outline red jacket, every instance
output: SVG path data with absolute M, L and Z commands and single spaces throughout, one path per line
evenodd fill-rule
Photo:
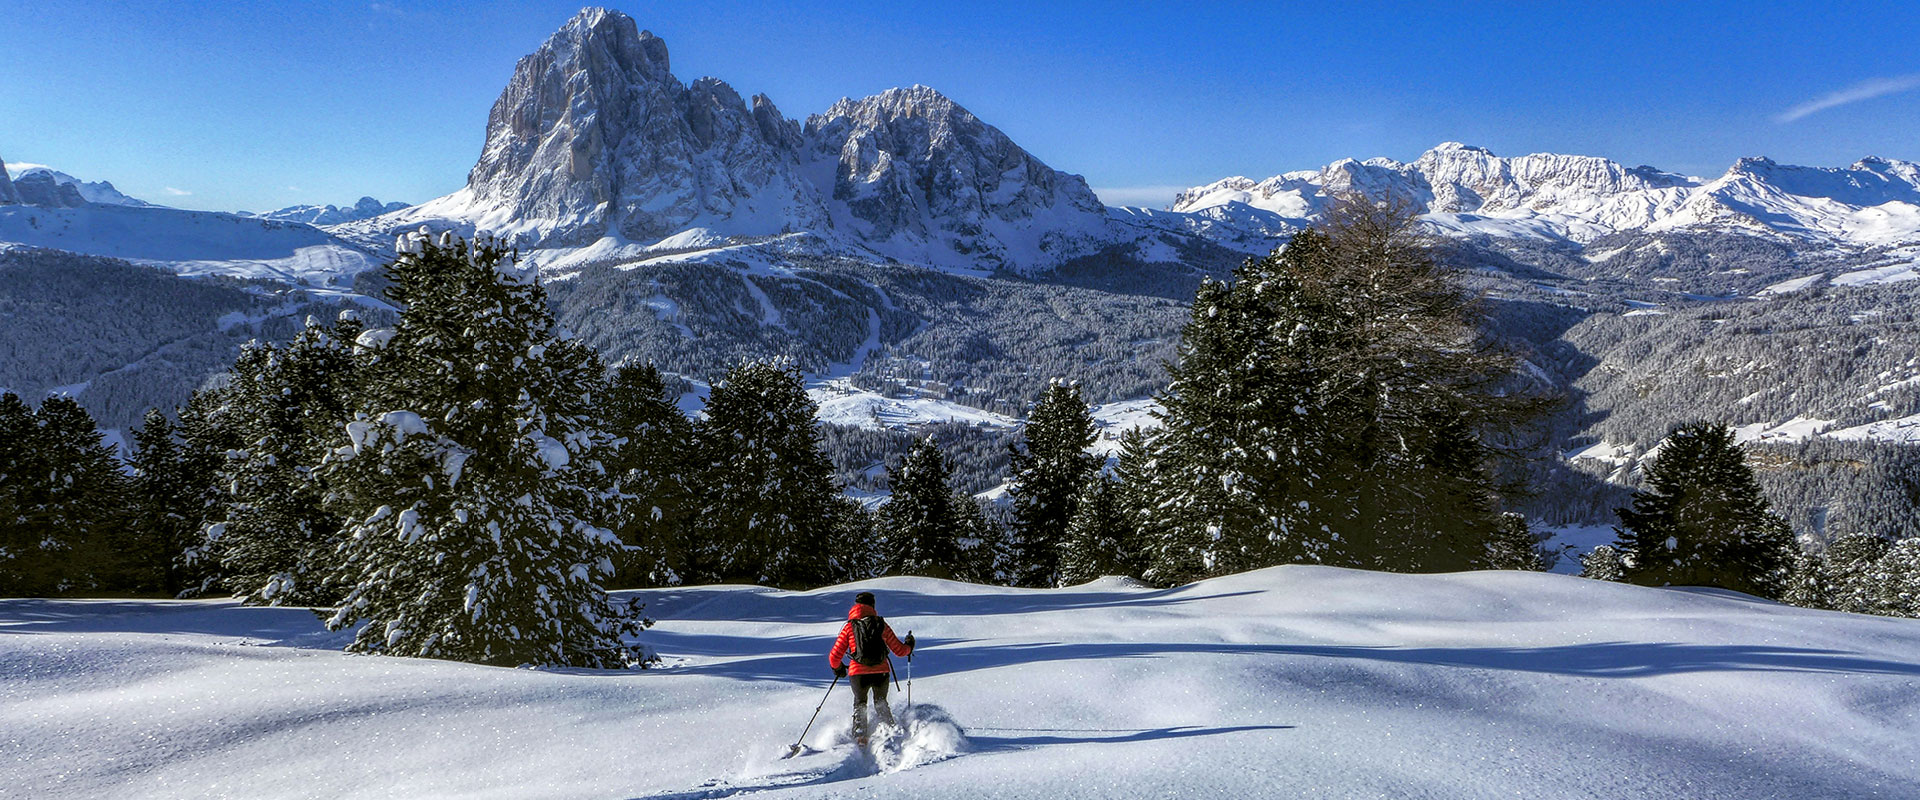
M 851 620 L 877 615 L 873 605 L 856 603 L 848 612 L 848 623 L 844 624 L 829 654 L 830 666 L 838 671 L 844 659 L 848 666 L 848 671 L 850 675 L 873 674 L 887 674 L 890 670 L 890 664 L 883 660 L 879 665 L 869 666 L 850 659 L 854 646 L 854 632 Z M 883 623 L 882 637 L 886 646 L 895 655 L 906 658 L 913 651 L 897 638 L 890 626 Z

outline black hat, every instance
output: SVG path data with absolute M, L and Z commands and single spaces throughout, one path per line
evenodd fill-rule
M 856 595 L 855 600 L 856 604 L 875 605 L 875 596 L 870 592 L 861 592 Z

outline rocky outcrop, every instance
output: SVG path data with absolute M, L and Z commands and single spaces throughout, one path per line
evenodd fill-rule
M 21 204 L 55 208 L 79 208 L 88 204 L 76 185 L 58 182 L 50 172 L 42 170 L 29 170 L 12 183 Z
M 805 128 L 813 159 L 831 162 L 834 223 L 884 250 L 940 255 L 944 250 L 987 267 L 1017 268 L 1069 256 L 1084 241 L 1099 238 L 1105 231 L 1106 211 L 1082 178 L 1052 169 L 1014 143 L 1003 133 L 929 87 L 894 89 L 860 100 L 842 99 L 823 114 L 808 118 Z
M 6 169 L 4 161 L 0 161 L 0 205 L 20 204 L 21 200 Z
M 491 110 L 484 149 L 461 192 L 342 230 L 371 243 L 419 224 L 451 223 L 489 230 L 529 249 L 594 246 L 597 253 L 634 253 L 806 233 L 826 245 L 932 265 L 1031 270 L 1092 251 L 1116 228 L 1082 178 L 1052 169 L 946 97 L 926 87 L 898 89 L 860 100 L 843 100 L 803 125 L 787 117 L 763 94 L 748 101 L 723 80 L 705 77 L 684 85 L 673 75 L 666 44 L 618 12 L 587 8 L 520 62 Z
M 110 181 L 84 181 L 66 173 L 44 167 L 35 167 L 21 172 L 21 178 L 43 174 L 49 176 L 56 183 L 72 186 L 85 202 L 100 205 L 115 205 L 135 207 L 147 207 L 153 204 L 129 196 L 119 191 Z
M 815 192 L 796 174 L 795 131 L 763 97 L 751 109 L 728 84 L 708 77 L 683 86 L 672 74 L 666 44 L 621 13 L 588 8 L 568 22 L 534 53 L 523 58 L 490 113 L 483 155 L 470 173 L 464 203 L 497 223 L 492 228 L 542 246 L 588 243 L 612 233 L 631 240 L 657 240 L 694 227 L 713 227 L 728 235 L 766 235 L 824 224 L 823 208 Z

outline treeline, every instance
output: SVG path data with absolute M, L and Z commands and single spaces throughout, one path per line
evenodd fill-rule
M 846 497 L 849 471 L 833 466 L 797 363 L 784 357 L 736 363 L 712 388 L 703 415 L 691 419 L 678 408 L 679 382 L 638 361 L 607 369 L 595 348 L 560 326 L 540 285 L 494 242 L 404 237 L 383 292 L 402 312 L 392 328 L 365 329 L 352 315 L 308 326 L 288 343 L 244 347 L 224 384 L 201 390 L 172 415 L 149 412 L 123 472 L 77 405 L 55 397 L 35 411 L 11 396 L 2 403 L 0 593 L 160 591 L 329 608 L 328 626 L 356 632 L 351 650 L 508 664 L 636 665 L 648 657 L 634 637 L 649 621 L 608 597 L 607 588 L 729 582 L 800 588 L 900 573 L 1027 586 L 1061 586 L 1121 574 L 1164 586 L 1278 564 L 1311 563 L 1397 571 L 1546 568 L 1550 558 L 1513 507 L 1527 498 L 1541 427 L 1563 402 L 1487 327 L 1482 302 L 1399 209 L 1349 203 L 1278 251 L 1198 288 L 1162 393 L 1162 427 L 1128 432 L 1112 462 L 1088 451 L 1096 432 L 1081 386 L 1056 380 L 1043 391 L 1003 455 L 982 452 L 990 437 L 925 437 L 885 468 L 891 500 L 872 510 Z M 1891 575 L 1874 586 L 1908 586 L 1898 557 L 1806 556 L 1769 506 L 1726 427 L 1701 424 L 1676 430 L 1622 517 L 1621 542 L 1584 557 L 1586 575 L 1651 584 L 1715 585 L 1817 605 L 1859 604 L 1856 574 Z M 1003 456 L 1011 502 L 989 506 L 954 467 L 999 469 Z M 884 440 L 838 433 L 842 446 L 878 455 Z M 1876 588 L 1873 610 L 1907 609 Z

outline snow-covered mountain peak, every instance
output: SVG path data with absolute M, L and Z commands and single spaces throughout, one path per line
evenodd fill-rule
M 1869 157 L 1846 169 L 1787 166 L 1763 157 L 1741 158 L 1717 179 L 1706 181 L 1645 166 L 1629 167 L 1605 158 L 1544 152 L 1505 159 L 1484 148 L 1446 141 L 1408 164 L 1378 157 L 1364 161 L 1343 158 L 1316 171 L 1292 172 L 1257 182 L 1238 176 L 1191 189 L 1177 196 L 1172 211 L 1197 212 L 1235 202 L 1277 214 L 1292 225 L 1311 224 L 1332 197 L 1346 193 L 1399 198 L 1428 215 L 1438 228 L 1461 234 L 1544 236 L 1582 242 L 1622 231 L 1715 228 L 1849 245 L 1878 245 L 1920 239 L 1920 169 L 1911 163 Z
M 810 173 L 824 176 L 831 167 L 831 213 L 836 229 L 858 235 L 870 248 L 901 260 L 947 266 L 1025 270 L 1043 268 L 1091 250 L 1093 241 L 1112 238 L 1106 210 L 1082 178 L 1049 167 L 953 100 L 929 87 L 917 85 L 885 91 L 863 99 L 841 99 L 825 112 L 808 118 L 805 127 L 813 163 L 824 165 Z
M 1140 238 L 1138 232 L 1114 222 L 1082 178 L 1050 168 L 948 97 L 925 85 L 894 89 L 861 99 L 845 98 L 801 123 L 788 119 L 765 94 L 748 99 L 722 79 L 705 77 L 684 85 L 672 74 L 666 44 L 620 12 L 589 8 L 577 15 L 520 62 L 490 113 L 485 146 L 463 190 L 416 207 L 336 229 L 372 246 L 392 239 L 392 232 L 425 224 L 484 229 L 511 238 L 543 264 L 574 263 L 562 250 L 607 260 L 798 235 L 822 247 L 941 267 L 1039 271 L 1095 250 Z
M 410 207 L 406 202 L 382 202 L 369 196 L 363 196 L 351 206 L 342 207 L 331 205 L 297 205 L 262 213 L 244 215 L 274 220 L 298 222 L 319 226 L 338 225 L 371 218 Z
M 683 85 L 672 73 L 666 43 L 617 11 L 591 7 L 580 12 L 518 63 L 489 115 L 485 145 L 464 190 L 342 231 L 368 240 L 391 239 L 389 230 L 436 222 L 479 228 L 510 237 L 523 247 L 645 246 L 685 233 L 704 240 L 773 235 L 825 226 L 824 210 L 815 190 L 797 175 L 798 130 L 767 101 L 757 99 L 752 109 L 728 83 L 709 77 Z
M 84 181 L 64 172 L 44 166 L 35 166 L 7 168 L 0 165 L 0 172 L 12 171 L 12 181 L 27 180 L 32 187 L 21 194 L 31 194 L 32 198 L 23 196 L 16 202 L 57 207 L 77 207 L 85 203 L 139 207 L 146 207 L 154 204 L 123 194 L 109 181 Z

